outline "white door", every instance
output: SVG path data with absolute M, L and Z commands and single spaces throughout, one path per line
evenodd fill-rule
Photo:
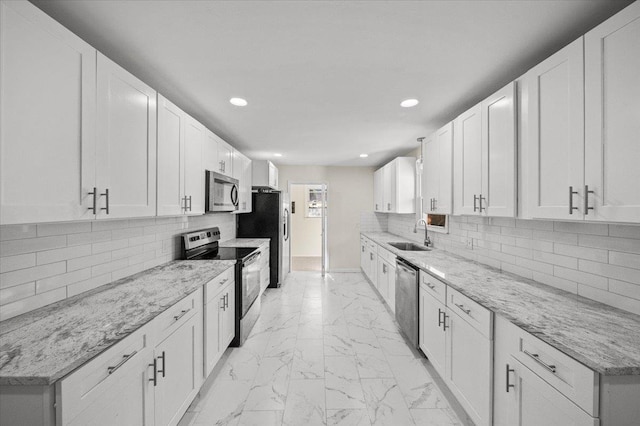
M 186 214 L 204 214 L 205 170 L 202 164 L 203 145 L 205 140 L 205 133 L 206 129 L 197 121 L 187 115 L 185 130 L 184 156 L 185 160 L 184 169 L 184 194 L 186 198 Z
M 187 321 L 155 348 L 157 384 L 154 388 L 155 404 L 155 425 L 176 425 L 199 390 L 202 379 L 202 352 L 198 357 L 197 350 L 202 351 L 201 339 L 202 335 L 202 317 L 196 313 Z
M 607 221 L 640 222 L 640 141 L 640 38 L 640 2 L 636 2 L 585 35 L 585 110 L 586 114 L 585 129 L 585 187 L 578 190 L 588 198 L 589 209 L 584 211 L 586 218 Z
M 515 102 L 515 83 L 512 82 L 482 102 L 482 194 L 479 201 L 482 207 L 482 213 L 491 216 L 515 217 L 516 209 L 516 143 L 517 145 Z
M 224 352 L 235 336 L 235 312 L 236 308 L 235 299 L 235 283 L 233 282 L 229 285 L 228 285 L 226 290 L 223 290 L 224 298 L 224 306 L 220 323 L 220 351 Z
M 374 212 L 383 212 L 384 204 L 384 172 L 383 167 L 374 172 Z
M 178 215 L 183 213 L 186 206 L 184 198 L 184 136 L 186 116 L 183 111 L 158 93 L 158 104 L 157 165 L 157 212 L 158 216 L 167 215 Z
M 454 183 L 455 189 L 454 214 L 479 214 L 478 198 L 482 190 L 482 109 L 480 103 L 454 119 L 454 126 Z
M 396 176 L 396 169 L 397 165 L 396 161 L 392 161 L 383 167 L 383 206 L 384 212 L 393 212 L 397 211 L 396 200 L 396 183 L 397 185 Z
M 420 288 L 419 297 L 420 321 L 420 331 L 419 335 L 420 339 L 420 347 L 429 360 L 441 377 L 445 377 L 446 353 L 446 333 L 443 327 L 446 311 L 445 306 L 425 291 L 424 289 Z
M 453 172 L 452 168 L 453 164 L 453 122 L 450 122 L 437 131 L 438 157 L 438 173 L 439 181 L 437 197 L 435 199 L 435 211 L 439 214 L 452 214 L 452 197 L 453 186 L 452 184 Z
M 440 183 L 439 182 L 439 148 L 437 141 L 436 134 L 434 134 L 429 136 L 423 143 L 423 158 L 424 156 L 423 183 L 422 187 L 423 193 L 423 210 L 429 213 L 435 213 L 435 205 L 434 201 L 438 196 Z
M 510 380 L 514 383 L 513 394 L 509 399 L 508 414 L 508 425 L 513 426 L 594 426 L 599 424 L 598 420 L 593 418 L 517 360 L 512 355 L 508 367 L 514 370 L 510 372 Z M 501 365 L 496 368 L 506 368 Z
M 492 421 L 492 377 L 493 349 L 492 342 L 475 329 L 454 312 L 447 308 L 447 338 L 446 373 L 445 380 L 454 394 L 477 426 L 490 426 Z M 473 348 L 472 352 L 468 348 Z
M 529 187 L 525 189 L 528 194 L 531 216 L 535 218 L 583 219 L 582 192 L 584 165 L 584 101 L 583 42 L 580 38 L 530 70 L 525 76 L 529 89 L 529 129 L 528 148 L 530 177 Z M 577 209 L 570 210 L 570 201 Z
M 0 75 L 0 186 L 0 224 L 6 224 L 94 219 L 93 196 L 89 194 L 95 185 L 95 152 L 96 50 L 28 2 L 0 2 L 0 61 L 2 68 Z
M 156 130 L 156 92 L 150 87 L 102 54 L 98 53 L 97 60 L 97 128 L 96 185 L 101 195 L 98 201 L 98 218 L 110 218 L 152 216 L 156 215 Z

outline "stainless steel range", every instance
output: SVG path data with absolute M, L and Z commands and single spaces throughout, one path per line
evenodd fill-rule
M 188 260 L 236 260 L 235 273 L 236 299 L 235 337 L 230 346 L 240 346 L 244 343 L 260 314 L 260 280 L 259 259 L 261 254 L 257 248 L 243 248 L 219 247 L 220 232 L 218 227 L 188 233 L 183 235 L 184 258 Z

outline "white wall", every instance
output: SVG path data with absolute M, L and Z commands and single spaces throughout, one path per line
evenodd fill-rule
M 359 270 L 360 265 L 359 248 L 360 220 L 362 211 L 371 211 L 373 203 L 373 167 L 304 166 L 292 166 L 278 165 L 280 189 L 288 191 L 288 183 L 326 183 L 328 187 L 328 201 L 327 208 L 328 230 L 329 271 L 350 270 Z
M 212 226 L 219 226 L 224 240 L 234 238 L 236 234 L 236 216 L 226 213 L 187 217 L 183 216 L 119 220 L 108 220 L 0 226 L 0 321 L 101 286 L 152 267 L 180 258 L 182 254 L 182 245 L 179 235 L 186 232 Z
M 586 297 L 635 313 L 640 315 L 640 225 L 549 221 L 503 218 L 487 218 L 471 216 L 450 216 L 450 234 L 429 233 L 435 247 L 457 254 L 472 260 Z M 387 231 L 419 242 L 423 242 L 424 230 L 413 233 L 414 215 L 389 215 Z M 466 249 L 466 238 L 473 238 L 473 250 Z
M 296 208 L 295 213 L 291 213 L 291 248 L 292 256 L 318 257 L 322 256 L 322 219 L 317 217 L 306 217 L 305 211 L 306 197 L 306 189 L 305 185 L 293 185 L 291 189 L 291 201 L 295 202 Z

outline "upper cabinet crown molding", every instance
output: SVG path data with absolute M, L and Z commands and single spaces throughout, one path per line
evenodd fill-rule
M 397 213 L 402 214 L 415 213 L 415 201 L 416 157 L 397 157 L 379 169 L 374 174 L 374 211 L 385 213 Z

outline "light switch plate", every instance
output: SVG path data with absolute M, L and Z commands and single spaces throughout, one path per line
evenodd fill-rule
M 472 248 L 473 250 L 473 239 L 470 237 L 468 237 L 466 243 L 466 248 L 471 250 Z

